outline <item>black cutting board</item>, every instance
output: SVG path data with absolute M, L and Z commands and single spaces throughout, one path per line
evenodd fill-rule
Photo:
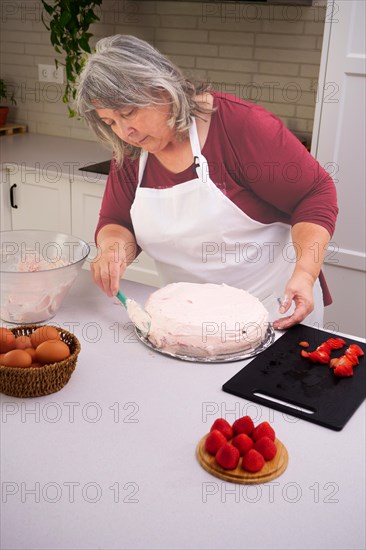
M 312 351 L 324 341 L 338 335 L 302 325 L 295 325 L 222 386 L 224 391 L 246 399 L 334 430 L 341 430 L 366 397 L 366 360 L 365 356 L 359 358 L 360 364 L 355 366 L 353 377 L 342 378 L 336 377 L 328 365 L 312 363 L 301 355 L 300 341 L 307 341 L 310 345 L 307 351 Z M 347 344 L 342 349 L 332 351 L 331 357 L 340 357 L 351 343 L 357 343 L 366 354 L 366 344 L 343 337 Z M 263 394 L 284 403 L 274 402 L 256 394 Z M 310 412 L 302 411 L 294 407 L 305 409 Z

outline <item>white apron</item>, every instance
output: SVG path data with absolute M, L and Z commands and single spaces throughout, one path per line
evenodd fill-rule
M 266 224 L 253 220 L 235 205 L 210 179 L 208 163 L 201 152 L 195 120 L 193 119 L 189 134 L 193 154 L 195 158 L 196 178 L 169 188 L 140 188 L 148 154 L 145 150 L 140 156 L 138 182 L 135 199 L 131 207 L 131 217 L 137 243 L 155 261 L 158 273 L 164 285 L 174 282 L 223 283 L 246 290 L 259 298 L 269 310 L 271 322 L 280 317 L 277 298 L 282 297 L 287 282 L 291 276 L 295 265 L 295 251 L 292 244 L 290 227 L 286 224 L 278 222 Z M 314 287 L 315 309 L 303 323 L 323 325 L 323 300 L 320 285 L 318 280 Z

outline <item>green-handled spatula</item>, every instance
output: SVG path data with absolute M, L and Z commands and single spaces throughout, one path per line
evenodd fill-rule
M 151 323 L 151 318 L 149 314 L 135 301 L 126 297 L 120 290 L 116 296 L 121 302 L 124 306 L 130 319 L 142 334 L 145 338 L 149 334 Z

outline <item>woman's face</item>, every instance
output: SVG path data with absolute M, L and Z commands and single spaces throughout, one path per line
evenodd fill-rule
M 125 142 L 136 147 L 142 147 L 150 153 L 158 153 L 167 147 L 174 137 L 174 130 L 168 127 L 167 123 L 170 115 L 169 105 L 165 104 L 164 105 L 143 107 L 139 108 L 135 107 L 127 107 L 115 110 L 111 109 L 96 109 L 97 114 L 104 123 L 109 126 L 116 135 Z

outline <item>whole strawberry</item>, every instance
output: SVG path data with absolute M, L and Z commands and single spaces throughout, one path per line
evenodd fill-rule
M 225 437 L 220 431 L 216 430 L 212 430 L 209 434 L 205 442 L 205 450 L 209 453 L 215 456 L 220 447 L 226 443 L 227 441 Z
M 258 441 L 261 438 L 265 436 L 269 437 L 273 442 L 275 439 L 275 432 L 268 422 L 265 421 L 261 423 L 254 429 L 252 436 L 254 440 L 254 441 Z
M 264 436 L 257 441 L 254 446 L 254 449 L 258 451 L 264 457 L 265 461 L 268 461 L 273 459 L 277 452 L 277 448 L 275 444 L 272 439 L 271 440 L 268 436 Z
M 255 449 L 250 449 L 244 456 L 242 460 L 242 468 L 249 472 L 254 473 L 260 471 L 263 467 L 265 463 L 264 457 Z
M 249 435 L 253 432 L 254 426 L 254 424 L 250 416 L 245 416 L 236 420 L 233 424 L 232 428 L 235 435 L 241 434 L 245 434 Z
M 231 426 L 225 419 L 221 418 L 217 419 L 216 419 L 211 428 L 210 431 L 217 430 L 221 432 L 225 437 L 228 440 L 232 438 L 233 436 L 233 431 Z
M 216 454 L 216 460 L 219 465 L 225 469 L 230 470 L 235 469 L 239 463 L 240 455 L 239 450 L 230 443 L 226 443 L 220 447 Z
M 242 456 L 252 448 L 254 444 L 253 440 L 247 434 L 241 433 L 233 438 L 232 443 L 239 451 L 241 456 Z

